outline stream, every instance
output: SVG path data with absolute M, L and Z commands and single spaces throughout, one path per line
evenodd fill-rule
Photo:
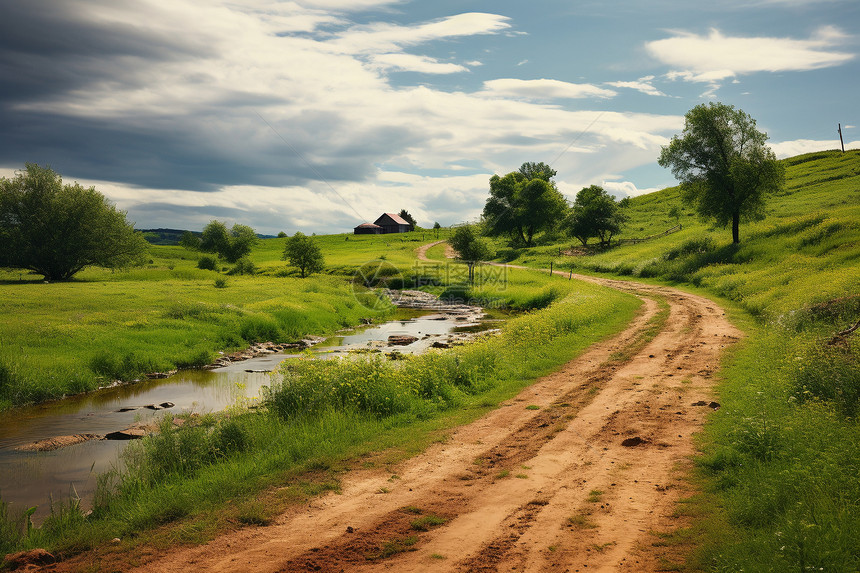
M 101 436 L 154 422 L 166 413 L 175 414 L 218 412 L 239 401 L 253 400 L 259 397 L 262 386 L 272 384 L 271 373 L 283 360 L 300 355 L 277 352 L 226 364 L 214 369 L 184 370 L 166 378 L 107 388 L 86 394 L 15 410 L 0 418 L 0 497 L 14 512 L 38 505 L 34 518 L 43 518 L 50 513 L 50 500 L 65 501 L 71 496 L 78 497 L 88 507 L 95 489 L 97 475 L 117 465 L 128 440 L 94 439 L 48 451 L 24 451 L 34 443 L 58 437 L 91 434 Z M 488 319 L 481 308 L 462 306 L 432 308 L 428 305 L 417 308 L 398 308 L 393 319 L 385 323 L 341 331 L 312 347 L 310 352 L 321 358 L 344 356 L 354 352 L 421 353 L 434 345 L 443 347 L 467 340 L 476 333 L 493 329 L 500 319 Z M 407 337 L 390 346 L 390 337 Z

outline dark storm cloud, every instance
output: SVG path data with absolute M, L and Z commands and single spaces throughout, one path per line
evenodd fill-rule
M 206 41 L 189 35 L 177 36 L 155 32 L 146 27 L 146 13 L 141 13 L 142 20 L 137 25 L 88 21 L 78 12 L 82 5 L 65 0 L 44 0 L 36 1 L 0 0 L 0 101 L 0 105 L 36 99 L 44 100 L 104 79 L 116 80 L 118 74 L 129 76 L 135 71 L 127 60 L 168 61 L 202 57 L 207 54 Z M 109 5 L 114 9 L 123 3 L 117 2 Z M 126 64 L 118 66 L 117 61 L 124 59 Z M 97 3 L 89 3 L 91 8 Z
M 54 57 L 120 55 L 129 55 L 159 59 L 173 59 L 189 54 L 206 55 L 206 47 L 202 42 L 194 46 L 186 35 L 181 39 L 162 34 L 157 36 L 146 27 L 147 21 L 140 21 L 134 25 L 115 22 L 101 23 L 81 17 L 79 11 L 81 4 L 64 0 L 40 0 L 23 2 L 19 0 L 0 0 L 3 17 L 0 21 L 0 48 L 15 53 Z M 100 3 L 113 10 L 124 5 L 132 9 L 139 5 L 135 2 L 112 1 Z M 88 7 L 96 8 L 100 2 L 87 2 Z M 140 17 L 145 19 L 148 15 L 141 10 Z
M 363 180 L 375 174 L 375 164 L 392 149 L 405 149 L 420 142 L 420 134 L 407 126 L 364 126 L 335 112 L 292 110 L 293 116 L 278 120 L 262 120 L 270 111 L 290 107 L 290 94 L 256 93 L 218 83 L 213 77 L 219 75 L 217 45 L 199 33 L 168 34 L 164 30 L 164 15 L 148 12 L 145 4 L 112 2 L 101 7 L 113 14 L 121 10 L 142 19 L 134 25 L 96 17 L 100 2 L 0 0 L 0 127 L 0 166 L 21 168 L 26 162 L 49 164 L 68 179 L 77 178 L 114 181 L 142 187 L 213 191 L 228 185 L 294 186 L 321 179 L 333 182 Z M 126 104 L 117 93 L 147 93 L 149 87 L 172 95 L 140 110 Z M 163 76 L 153 72 L 163 65 L 178 63 L 187 69 L 179 85 L 149 85 Z M 99 107 L 91 98 L 110 106 L 114 102 L 132 110 L 124 116 Z M 201 99 L 199 106 L 186 98 Z M 80 96 L 82 89 L 93 96 Z
M 215 116 L 132 118 L 125 124 L 118 120 L 98 120 L 28 112 L 0 113 L 0 121 L 5 127 L 0 143 L 0 164 L 22 167 L 25 162 L 48 164 L 65 177 L 115 181 L 144 187 L 213 191 L 225 185 L 259 185 L 280 187 L 298 185 L 321 178 L 331 182 L 360 180 L 373 175 L 376 158 L 392 146 L 404 147 L 417 143 L 418 135 L 405 128 L 388 127 L 351 131 L 335 117 L 312 119 L 312 125 L 303 120 L 274 124 L 277 134 L 250 111 L 245 117 L 234 117 L 228 125 Z

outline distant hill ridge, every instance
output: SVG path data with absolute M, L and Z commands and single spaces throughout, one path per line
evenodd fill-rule
M 158 228 L 154 229 L 139 229 L 149 243 L 157 245 L 178 245 L 182 234 L 187 231 L 183 229 Z M 275 238 L 275 235 L 256 234 L 261 239 Z M 197 231 L 190 231 L 196 236 L 201 236 L 203 232 Z

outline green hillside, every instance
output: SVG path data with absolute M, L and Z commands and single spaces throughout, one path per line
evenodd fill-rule
M 679 189 L 675 187 L 631 199 L 627 212 L 631 218 L 618 239 L 637 238 L 657 234 L 681 223 L 683 229 L 679 232 L 633 245 L 625 245 L 587 256 L 558 256 L 559 250 L 580 245 L 572 240 L 530 249 L 501 249 L 505 260 L 544 267 L 553 262 L 555 267 L 647 278 L 653 277 L 704 287 L 709 291 L 739 303 L 752 314 L 771 320 L 791 320 L 794 311 L 859 292 L 860 286 L 860 149 L 843 154 L 835 151 L 809 154 L 783 160 L 786 167 L 786 186 L 784 192 L 769 200 L 766 219 L 741 224 L 741 245 L 732 246 L 730 229 L 715 228 L 700 220 L 681 202 Z M 677 222 L 668 215 L 672 206 L 678 206 L 683 214 Z
M 687 564 L 667 564 L 667 570 L 748 571 L 860 571 L 860 413 L 860 331 L 840 338 L 833 336 L 860 320 L 860 150 L 844 153 L 826 151 L 786 159 L 786 189 L 770 199 L 764 221 L 741 223 L 740 245 L 731 245 L 731 232 L 700 221 L 681 202 L 678 187 L 631 199 L 627 212 L 631 218 L 620 239 L 653 235 L 681 223 L 683 230 L 636 244 L 627 244 L 581 256 L 558 254 L 573 246 L 569 240 L 530 249 L 501 249 L 502 259 L 536 266 L 568 269 L 666 282 L 722 299 L 734 322 L 746 332 L 746 339 L 726 358 L 717 390 L 721 408 L 712 416 L 702 437 L 697 479 L 703 493 L 686 503 L 680 512 L 699 518 L 689 527 L 660 542 L 696 548 Z M 673 205 L 683 212 L 678 222 L 668 216 Z

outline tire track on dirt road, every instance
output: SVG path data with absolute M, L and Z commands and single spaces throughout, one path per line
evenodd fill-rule
M 592 346 L 583 355 L 537 381 L 487 415 L 452 432 L 449 439 L 390 469 L 358 469 L 344 476 L 341 493 L 325 495 L 287 513 L 270 526 L 246 529 L 221 536 L 204 546 L 171 550 L 139 569 L 148 572 L 199 570 L 265 572 L 288 571 L 659 571 L 663 554 L 651 532 L 674 527 L 676 505 L 682 494 L 681 470 L 694 452 L 691 435 L 700 430 L 709 409 L 713 380 L 723 349 L 740 337 L 721 309 L 710 300 L 667 287 L 581 276 L 575 277 L 630 292 L 644 299 L 642 310 L 622 333 Z M 421 533 L 411 529 L 415 518 L 433 514 L 446 522 Z M 659 317 L 660 331 L 643 341 L 643 336 Z M 668 315 L 660 316 L 660 299 L 668 305 Z

